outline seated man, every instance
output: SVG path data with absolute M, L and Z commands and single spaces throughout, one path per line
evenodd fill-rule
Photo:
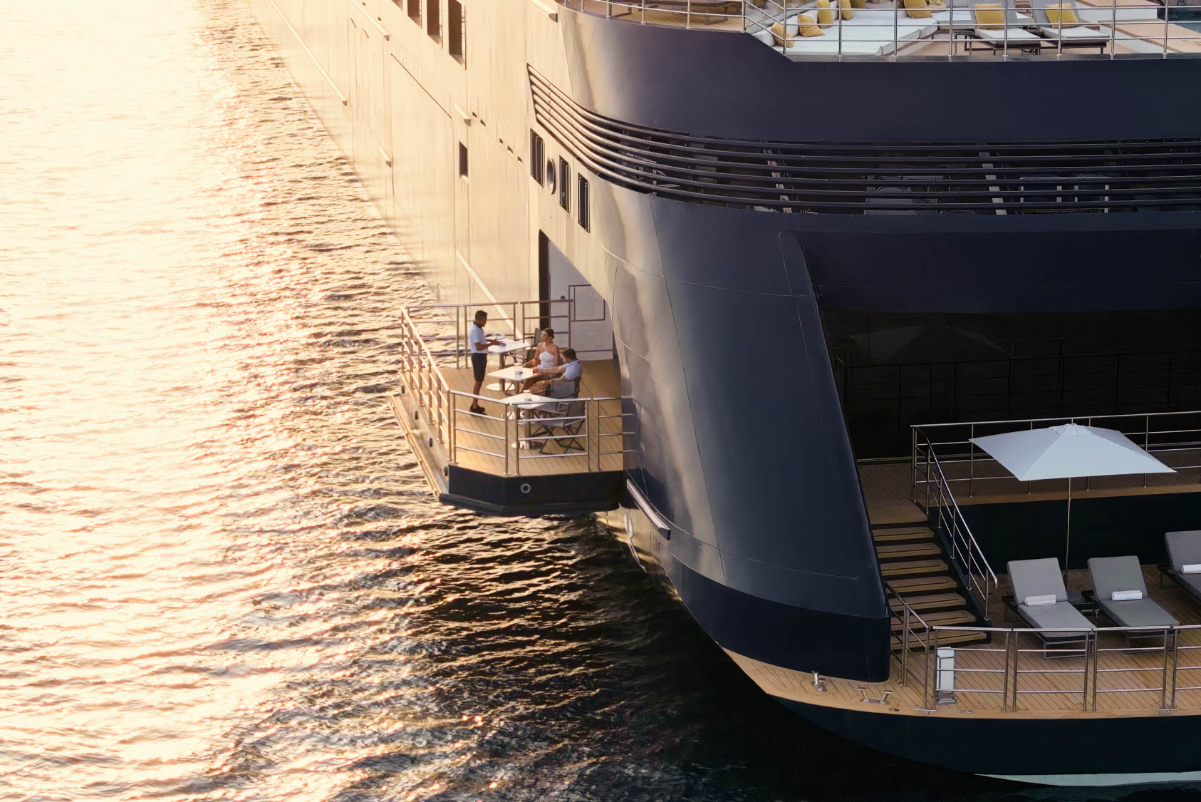
M 571 348 L 562 349 L 562 355 L 565 361 L 563 365 L 544 370 L 536 369 L 538 376 L 536 382 L 528 387 L 528 391 L 540 395 L 545 395 L 549 389 L 552 382 L 557 379 L 576 383 L 577 390 L 582 377 L 582 364 L 578 359 L 575 351 Z

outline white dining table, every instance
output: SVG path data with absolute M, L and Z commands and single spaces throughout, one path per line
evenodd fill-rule
M 513 406 L 517 406 L 521 409 L 528 410 L 534 409 L 543 404 L 550 403 L 554 403 L 556 399 L 532 393 L 527 392 L 514 395 L 501 399 L 496 399 L 497 403 Z
M 501 345 L 491 346 L 487 349 L 487 353 L 499 355 L 501 366 L 504 367 L 506 357 L 515 352 L 524 350 L 529 347 L 527 343 L 521 340 L 515 340 L 507 338 L 503 340 Z
M 487 373 L 488 377 L 498 379 L 501 383 L 510 382 L 519 387 L 522 382 L 538 375 L 533 369 L 525 367 L 522 365 L 515 365 Z

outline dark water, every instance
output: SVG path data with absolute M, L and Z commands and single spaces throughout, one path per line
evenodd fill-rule
M 527 521 L 483 518 L 435 505 L 383 399 L 396 376 L 397 309 L 426 297 L 423 286 L 250 19 L 235 0 L 184 0 L 0 4 L 0 712 L 0 799 L 381 800 L 609 800 L 1018 799 L 1013 786 L 910 766 L 825 736 L 768 702 L 592 519 Z

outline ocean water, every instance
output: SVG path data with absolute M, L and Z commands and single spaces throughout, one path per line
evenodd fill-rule
M 1099 794 L 1031 790 L 907 764 L 826 736 L 766 699 L 593 519 L 490 519 L 436 505 L 384 402 L 397 377 L 397 310 L 428 293 L 280 63 L 237 0 L 132 0 L 104 3 L 0 3 L 0 794 L 1 800 L 714 800 L 1135 798 L 1126 790 Z

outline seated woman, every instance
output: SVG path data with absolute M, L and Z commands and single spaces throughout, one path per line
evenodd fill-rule
M 575 351 L 571 348 L 566 348 L 561 352 L 565 361 L 563 365 L 552 369 L 544 374 L 544 378 L 529 386 L 528 391 L 541 395 L 546 395 L 551 385 L 556 379 L 569 382 L 574 382 L 578 391 L 579 383 L 582 377 L 582 364 L 578 359 Z
M 548 327 L 542 331 L 541 340 L 535 353 L 534 358 L 525 363 L 524 367 L 533 368 L 536 375 L 525 380 L 522 385 L 522 391 L 527 391 L 529 387 L 543 380 L 548 373 L 562 365 L 562 356 L 559 348 L 554 342 L 555 331 Z

